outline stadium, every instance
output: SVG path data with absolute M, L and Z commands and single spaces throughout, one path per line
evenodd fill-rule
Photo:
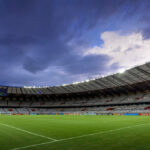
M 150 0 L 0 0 L 0 150 L 150 150 L 150 49 Z
M 93 149 L 97 150 L 101 147 L 105 150 L 111 150 L 118 149 L 116 150 L 134 149 L 148 149 L 150 145 L 148 140 L 149 134 L 150 115 L 150 63 L 146 63 L 146 64 L 132 68 L 123 72 L 91 80 L 60 86 L 39 88 L 31 87 L 1 87 L 0 106 L 0 127 L 2 134 L 0 136 L 1 149 L 5 150 L 10 149 L 15 150 L 24 149 L 39 150 L 44 149 L 51 150 L 62 149 L 66 150 L 69 149 L 73 150 L 77 149 L 88 150 Z M 7 130 L 7 134 L 2 132 Z M 12 135 L 14 139 L 10 139 Z M 115 141 L 116 145 L 112 145 Z M 7 143 L 9 139 L 9 145 Z M 135 146 L 136 143 L 137 148 Z
M 45 114 L 49 115 L 50 114 L 58 114 L 62 115 L 71 114 L 87 114 L 96 115 L 100 114 L 105 115 L 121 114 L 132 115 L 149 115 L 150 111 L 150 92 L 149 94 L 150 86 L 150 63 L 146 63 L 146 64 L 127 70 L 123 72 L 96 79 L 90 80 L 83 82 L 76 82 L 72 84 L 60 86 L 40 88 L 24 87 L 25 88 L 13 87 L 1 87 L 1 96 L 0 107 L 1 105 L 0 114 L 11 114 L 15 115 L 20 114 L 30 114 L 34 115 L 38 114 L 40 115 Z

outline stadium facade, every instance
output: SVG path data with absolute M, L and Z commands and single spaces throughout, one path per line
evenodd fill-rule
M 51 87 L 39 88 L 26 88 L 2 86 L 0 88 L 0 113 L 3 114 L 14 114 L 12 115 L 21 114 L 74 114 L 111 114 L 120 115 L 124 114 L 129 115 L 150 115 L 150 61 L 149 63 L 129 69 L 124 72 L 111 75 L 79 83 L 70 84 L 68 85 Z

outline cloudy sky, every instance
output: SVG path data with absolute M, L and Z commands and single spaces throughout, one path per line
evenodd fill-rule
M 150 0 L 0 0 L 0 85 L 24 86 L 51 86 L 71 83 L 76 81 L 80 81 L 93 78 L 99 76 L 105 75 L 138 65 L 150 61 Z

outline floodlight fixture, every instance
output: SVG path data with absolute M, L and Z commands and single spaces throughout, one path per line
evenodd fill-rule
M 127 70 L 124 68 L 121 69 L 117 72 L 121 74 L 123 73 Z

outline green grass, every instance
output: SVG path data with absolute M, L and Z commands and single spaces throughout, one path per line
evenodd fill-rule
M 22 148 L 25 150 L 150 150 L 150 116 L 49 116 L 43 116 L 0 116 L 0 150 L 11 150 L 19 147 L 23 147 L 36 144 L 46 143 L 46 144 L 41 145 L 37 145 L 33 147 Z M 24 130 L 41 135 L 55 139 L 60 140 L 60 141 L 55 141 L 52 143 L 48 143 L 54 140 L 52 140 L 25 132 L 20 130 L 14 129 L 17 128 Z M 81 137 L 79 136 L 91 134 L 94 133 L 99 133 L 97 134 Z M 78 138 L 66 139 L 71 137 L 76 137 Z M 10 126 L 4 126 L 8 124 Z M 60 139 L 65 139 L 61 140 Z

